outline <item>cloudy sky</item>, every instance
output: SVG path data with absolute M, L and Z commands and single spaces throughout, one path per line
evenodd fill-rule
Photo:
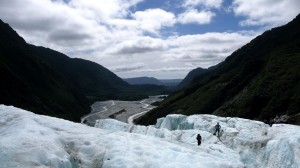
M 66 54 L 71 57 L 77 57 L 97 62 L 114 72 L 122 78 L 144 76 L 149 76 L 161 79 L 184 78 L 189 71 L 197 67 L 207 68 L 222 61 L 234 51 L 267 29 L 285 24 L 293 19 L 300 11 L 300 0 L 0 0 L 0 19 L 9 24 L 29 43 L 48 47 Z

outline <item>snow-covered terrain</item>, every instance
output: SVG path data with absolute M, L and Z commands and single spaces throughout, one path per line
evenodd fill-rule
M 143 126 L 130 125 L 113 119 L 98 120 L 95 128 L 81 124 L 46 116 L 37 115 L 27 111 L 10 106 L 0 105 L 0 168 L 15 167 L 21 168 L 38 167 L 75 167 L 97 168 L 101 167 L 108 168 L 149 168 L 162 168 L 215 167 L 225 167 L 241 168 L 246 167 L 295 168 L 300 167 L 300 126 L 278 124 L 271 127 L 261 122 L 235 118 L 225 118 L 208 115 L 196 115 L 187 117 L 182 115 L 170 115 L 165 118 L 159 119 L 156 125 L 147 127 Z M 224 132 L 220 140 L 212 134 L 214 126 L 219 121 Z M 196 136 L 199 132 L 204 139 L 201 146 L 196 145 Z
M 300 126 L 281 124 L 275 124 L 271 127 L 263 122 L 256 121 L 238 118 L 224 117 L 219 117 L 212 115 L 194 115 L 189 117 L 182 115 L 168 115 L 167 117 L 159 119 L 155 127 L 149 126 L 133 126 L 113 120 L 107 119 L 98 121 L 95 126 L 104 129 L 114 131 L 122 131 L 148 135 L 161 138 L 174 143 L 187 147 L 191 147 L 195 148 L 195 138 L 198 133 L 202 134 L 203 141 L 201 147 L 199 148 L 198 155 L 209 155 L 210 158 L 215 158 L 237 163 L 240 161 L 244 163 L 245 167 L 250 168 L 255 168 L 259 167 L 266 168 L 296 168 L 300 167 Z M 215 130 L 214 126 L 219 122 L 222 128 L 223 133 L 219 140 L 213 134 Z

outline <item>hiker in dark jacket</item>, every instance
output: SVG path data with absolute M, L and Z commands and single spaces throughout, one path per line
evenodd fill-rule
M 214 134 L 215 136 L 218 131 L 218 135 L 217 136 L 221 135 L 220 134 L 220 132 L 221 126 L 219 124 L 219 121 L 215 127 L 215 129 L 216 129 Z
M 198 134 L 196 140 L 197 138 L 198 144 L 198 146 L 201 145 L 202 138 L 200 134 Z

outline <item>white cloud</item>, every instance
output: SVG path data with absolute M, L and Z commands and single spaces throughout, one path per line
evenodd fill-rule
M 62 2 L 47 0 L 13 0 L 9 1 L 0 1 L 0 15 L 3 20 L 7 22 L 25 38 L 27 42 L 48 47 L 50 47 L 63 52 L 67 52 L 75 48 L 79 47 L 83 49 L 97 46 L 97 41 L 106 41 L 107 37 L 111 34 L 104 25 L 98 24 L 96 20 L 90 19 L 88 15 L 82 15 L 84 9 L 75 9 Z
M 190 35 L 164 36 L 163 31 L 167 30 L 169 34 L 175 34 L 180 24 L 207 24 L 211 22 L 215 15 L 212 11 L 220 8 L 222 4 L 222 0 L 186 0 L 184 9 L 186 12 L 176 15 L 167 10 L 157 9 L 149 9 L 142 11 L 136 11 L 132 10 L 137 3 L 141 2 L 141 0 L 111 0 L 107 1 L 85 0 L 70 0 L 67 4 L 61 0 L 9 0 L 11 1 L 0 0 L 0 15 L 1 19 L 10 24 L 28 42 L 36 45 L 40 45 L 54 49 L 64 53 L 70 53 L 69 56 L 87 59 L 94 61 L 110 69 L 123 77 L 145 76 L 145 75 L 163 78 L 166 76 L 174 78 L 182 78 L 192 69 L 198 67 L 208 67 L 216 64 L 223 60 L 234 51 L 248 42 L 258 34 L 254 32 L 213 32 L 201 34 Z M 234 0 L 234 4 L 233 8 L 236 15 L 243 16 L 247 18 L 242 24 L 280 24 L 292 19 L 300 5 L 294 0 L 279 1 L 277 0 L 257 0 L 263 4 L 252 1 L 246 1 Z M 273 13 L 276 9 L 282 18 Z M 261 9 L 271 9 L 264 11 Z
M 73 8 L 81 10 L 83 12 L 82 14 L 96 19 L 99 21 L 104 21 L 108 20 L 112 18 L 121 18 L 125 17 L 130 13 L 129 8 L 133 6 L 142 1 L 143 0 L 112 0 L 100 2 L 99 0 L 71 0 L 68 5 Z
M 115 51 L 122 51 L 120 49 L 127 48 L 125 49 L 131 52 L 123 52 L 123 54 L 120 52 L 116 55 L 111 55 L 110 58 L 114 57 L 113 62 L 107 64 L 107 67 L 120 75 L 128 77 L 134 77 L 132 71 L 137 76 L 145 74 L 145 72 L 150 75 L 160 76 L 162 74 L 168 74 L 168 76 L 175 78 L 182 78 L 192 69 L 199 67 L 207 68 L 222 61 L 233 52 L 254 38 L 258 34 L 251 32 L 242 32 L 228 33 L 209 33 L 194 35 L 176 36 L 170 37 L 164 40 L 150 37 L 147 37 L 146 41 L 151 41 L 155 47 L 144 48 L 136 50 L 136 47 L 131 46 L 149 46 L 145 43 L 144 45 L 136 42 L 143 38 L 131 41 L 129 40 L 124 43 L 126 44 L 120 43 L 120 48 L 118 46 L 111 48 L 119 48 Z M 133 62 L 142 62 L 145 64 L 137 68 L 131 68 L 132 63 L 134 67 L 136 67 Z M 126 65 L 121 67 L 114 67 L 112 63 Z M 162 51 L 160 45 L 157 44 L 163 44 L 163 49 Z M 181 75 L 176 77 L 174 74 Z M 128 73 L 130 69 L 131 73 Z
M 170 47 L 161 57 L 162 61 L 166 62 L 179 61 L 183 63 L 192 63 L 196 66 L 204 67 L 205 68 L 218 63 L 223 60 L 228 56 L 234 51 L 254 38 L 257 34 L 246 32 L 248 33 L 228 33 L 208 33 L 196 35 L 191 35 L 181 36 L 169 38 L 166 42 Z
M 189 71 L 195 68 L 193 66 L 177 67 L 168 67 L 150 68 L 145 68 L 147 67 L 146 64 L 142 63 L 134 63 L 136 64 L 132 64 L 122 65 L 110 67 L 110 71 L 111 70 L 115 72 L 122 72 L 122 73 L 131 71 L 142 72 L 168 72 L 185 71 Z
M 188 66 L 186 67 L 165 67 L 153 69 L 142 69 L 139 71 L 144 72 L 169 72 L 184 71 L 189 71 L 193 69 L 194 69 L 194 67 Z
M 220 8 L 222 4 L 223 0 L 185 0 L 183 4 L 184 7 L 190 7 L 194 8 L 198 6 L 204 6 L 206 8 Z
M 160 51 L 166 48 L 166 45 L 165 45 L 163 40 L 156 38 L 152 38 L 148 36 L 144 36 L 146 37 L 137 37 L 136 39 L 132 38 L 123 42 L 121 42 L 115 46 L 109 49 L 108 48 L 108 53 L 117 54 L 138 54 L 148 52 L 156 51 Z
M 298 0 L 243 0 L 234 0 L 233 3 L 233 9 L 234 13 L 238 16 L 243 16 L 247 18 L 241 22 L 239 23 L 243 26 L 250 26 L 255 25 L 271 27 L 278 26 L 285 24 L 293 19 L 300 11 L 300 1 Z
M 139 70 L 145 67 L 147 65 L 143 63 L 133 63 L 135 64 L 121 65 L 110 67 L 110 70 L 116 72 L 123 72 L 134 71 Z
M 206 24 L 210 23 L 212 19 L 215 15 L 213 12 L 209 11 L 204 11 L 198 12 L 197 10 L 193 9 L 191 10 L 187 10 L 187 11 L 183 13 L 178 16 L 178 22 L 182 24 L 188 24 L 192 23 L 199 24 Z
M 176 78 L 183 78 L 190 70 L 199 66 L 204 67 L 208 67 L 222 61 L 236 49 L 250 40 L 254 35 L 247 35 L 243 33 L 210 33 L 195 35 L 176 36 L 161 38 L 160 36 L 156 37 L 145 36 L 144 33 L 153 33 L 159 35 L 162 28 L 175 26 L 176 21 L 175 14 L 159 9 L 150 9 L 133 13 L 129 11 L 130 6 L 139 1 L 127 1 L 132 3 L 127 5 L 119 4 L 120 0 L 116 0 L 108 2 L 109 6 L 100 5 L 94 1 L 73 0 L 68 3 L 46 0 L 11 0 L 10 2 L 4 1 L 0 1 L 0 18 L 9 23 L 30 43 L 52 48 L 64 53 L 71 53 L 71 57 L 78 57 L 94 61 L 110 69 L 114 72 L 123 77 L 131 77 L 145 74 L 162 77 L 166 76 Z M 208 22 L 209 18 L 205 21 L 202 17 L 196 19 L 201 12 L 197 12 L 195 17 L 186 16 L 181 18 L 181 23 L 188 23 L 195 22 L 200 23 Z M 23 6 L 24 2 L 28 5 Z
M 219 9 L 221 6 L 223 2 L 223 0 L 185 0 L 181 6 L 185 8 L 185 12 L 179 14 L 177 19 L 178 23 L 185 24 L 197 24 L 201 25 L 203 24 L 207 24 L 211 23 L 212 19 L 216 14 L 210 10 L 213 8 Z M 200 11 L 199 12 L 199 7 L 202 10 Z
M 139 28 L 145 31 L 147 31 L 153 33 L 158 33 L 157 31 L 161 29 L 163 27 L 168 27 L 173 26 L 176 22 L 175 16 L 173 13 L 165 11 L 161 9 L 148 9 L 144 11 L 138 11 L 133 14 L 132 15 L 132 16 L 138 23 Z

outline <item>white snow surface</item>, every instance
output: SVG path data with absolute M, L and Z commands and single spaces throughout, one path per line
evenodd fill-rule
M 96 122 L 95 128 L 61 119 L 36 114 L 10 106 L 0 105 L 0 168 L 44 168 L 48 167 L 61 168 L 131 168 L 187 168 L 191 167 L 220 168 L 267 167 L 296 168 L 300 167 L 300 126 L 280 124 L 271 127 L 261 122 L 237 118 L 226 118 L 209 115 L 194 115 L 189 117 L 182 115 L 172 115 L 159 119 L 155 126 L 145 126 L 131 125 L 111 119 L 100 120 Z M 224 131 L 220 140 L 212 134 L 214 130 L 214 126 L 218 121 Z M 197 146 L 196 137 L 199 132 L 203 138 L 202 146 Z
M 173 114 L 166 117 L 158 119 L 156 125 L 147 127 L 135 125 L 133 126 L 109 119 L 101 120 L 97 120 L 95 127 L 101 128 L 115 132 L 118 131 L 123 131 L 151 136 L 158 137 L 185 147 L 198 149 L 198 155 L 203 156 L 207 156 L 217 161 L 222 160 L 227 160 L 227 163 L 240 167 L 255 168 L 300 168 L 300 127 L 298 126 L 285 124 L 276 124 L 271 127 L 268 125 L 262 122 L 239 118 L 223 117 L 219 117 L 212 115 L 198 115 L 186 116 Z M 222 135 L 219 140 L 213 135 L 217 122 L 219 122 L 223 131 Z M 195 138 L 198 133 L 200 133 L 203 139 L 201 147 L 197 147 Z

